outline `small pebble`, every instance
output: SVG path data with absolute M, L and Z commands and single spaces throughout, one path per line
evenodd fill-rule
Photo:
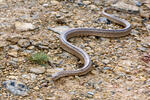
M 89 5 L 89 6 L 92 10 L 96 10 L 98 8 L 94 5 Z
M 38 48 L 41 49 L 49 49 L 49 47 L 48 46 L 38 45 Z
M 14 57 L 18 57 L 18 54 L 16 50 L 12 50 L 8 52 L 8 55 Z
M 111 91 L 112 95 L 114 95 L 116 93 L 113 91 Z
M 23 73 L 22 78 L 25 78 L 31 80 L 35 80 L 36 79 L 36 75 L 34 74 L 24 74 Z
M 98 5 L 102 3 L 102 1 L 100 0 L 93 0 L 94 4 Z
M 109 24 L 111 23 L 108 19 L 104 17 L 100 17 L 96 22 L 100 23 L 98 22 L 102 23 Z
M 93 98 L 94 94 L 93 92 L 88 92 L 87 95 L 88 98 Z
M 59 5 L 59 2 L 55 0 L 51 0 L 51 4 L 54 5 Z
M 39 90 L 39 87 L 37 86 L 32 89 L 36 90 Z
M 150 31 L 150 24 L 147 24 L 146 27 L 148 31 L 149 33 Z
M 15 68 L 18 68 L 18 65 L 16 61 L 11 60 L 10 62 L 9 60 L 9 64 Z
M 102 62 L 102 63 L 107 64 L 111 61 L 107 59 L 103 59 Z
M 140 9 L 140 16 L 144 18 L 149 19 L 150 18 L 150 14 L 149 11 L 145 10 L 144 11 L 141 7 Z M 147 28 L 147 25 L 146 26 Z M 148 26 L 149 28 L 149 25 Z
M 111 67 L 104 67 L 104 70 L 111 70 Z
M 23 37 L 21 35 L 17 34 L 13 34 L 9 35 L 6 39 L 7 41 L 11 42 L 11 43 L 16 45 L 16 43 Z
M 2 48 L 8 45 L 7 44 L 5 41 L 4 41 L 0 41 L 0 48 Z
M 18 45 L 25 48 L 29 46 L 30 45 L 30 41 L 26 39 L 21 39 L 18 41 Z
M 29 46 L 28 49 L 30 50 L 32 50 L 36 47 L 34 46 Z
M 16 45 L 9 45 L 10 49 L 14 49 L 12 50 L 18 51 L 20 48 Z
M 77 6 L 84 6 L 84 3 L 80 2 L 76 3 L 79 5 Z
M 47 4 L 43 4 L 43 7 L 48 7 L 50 5 Z
M 136 6 L 140 7 L 142 4 L 141 2 L 137 0 L 132 0 L 135 2 Z
M 146 50 L 146 48 L 144 47 L 139 47 L 138 49 L 142 51 L 143 52 L 147 51 Z
M 84 1 L 82 2 L 86 5 L 88 5 L 92 2 L 88 1 Z
M 136 36 L 140 33 L 139 32 L 133 29 L 133 31 L 132 29 L 130 34 L 134 36 Z

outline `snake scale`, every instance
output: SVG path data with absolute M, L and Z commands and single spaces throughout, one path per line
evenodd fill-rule
M 113 30 L 114 29 L 109 30 L 107 29 L 103 29 L 87 28 L 77 28 L 71 29 L 67 31 L 60 35 L 59 40 L 60 38 L 60 44 L 63 49 L 68 52 L 74 55 L 79 58 L 80 58 L 80 59 L 84 64 L 82 68 L 75 70 L 66 71 L 64 70 L 56 73 L 52 75 L 52 80 L 57 80 L 62 77 L 68 76 L 83 75 L 84 75 L 91 71 L 92 67 L 91 65 L 92 65 L 89 55 L 80 48 L 77 47 L 68 42 L 67 40 L 73 37 L 80 36 L 92 36 L 90 35 L 94 36 L 107 37 L 120 37 L 125 36 L 129 34 L 131 30 L 131 26 L 129 22 L 123 19 L 121 19 L 105 12 L 108 10 L 112 10 L 112 8 L 104 8 L 102 12 L 103 16 L 110 20 L 111 21 L 123 26 L 125 28 L 121 29 Z

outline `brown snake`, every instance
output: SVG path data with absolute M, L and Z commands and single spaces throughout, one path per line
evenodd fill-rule
M 106 10 L 111 9 L 112 11 L 112 8 L 104 8 L 102 12 L 103 16 L 112 21 L 125 27 L 122 29 L 112 30 L 114 29 L 110 30 L 104 29 L 86 28 L 75 28 L 67 31 L 60 35 L 60 43 L 62 48 L 68 52 L 80 58 L 80 59 L 84 64 L 85 65 L 81 68 L 76 70 L 70 71 L 61 71 L 56 73 L 52 75 L 52 80 L 56 80 L 62 77 L 74 75 L 83 75 L 88 73 L 92 69 L 91 62 L 90 58 L 87 53 L 82 50 L 82 49 L 75 46 L 68 42 L 67 40 L 73 37 L 80 36 L 92 36 L 90 35 L 94 36 L 109 37 L 120 37 L 125 36 L 129 34 L 131 30 L 131 26 L 129 22 L 127 21 L 114 16 L 107 13 L 106 14 Z

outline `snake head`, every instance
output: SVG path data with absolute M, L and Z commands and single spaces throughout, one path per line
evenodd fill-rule
M 62 77 L 68 76 L 68 71 L 59 71 L 61 72 L 57 72 L 53 74 L 52 75 L 52 79 L 53 81 L 57 80 Z
M 54 81 L 60 78 L 59 77 L 58 75 L 60 74 L 58 74 L 59 72 L 55 72 L 57 73 L 52 74 L 52 80 L 54 80 Z

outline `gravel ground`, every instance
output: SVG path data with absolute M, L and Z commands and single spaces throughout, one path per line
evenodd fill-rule
M 150 44 L 150 0 L 6 0 L 0 0 L 0 43 L 0 83 L 0 100 L 150 100 Z M 71 43 L 81 48 L 89 54 L 93 63 L 93 70 L 85 76 L 71 76 L 62 78 L 54 82 L 51 79 L 51 75 L 61 70 L 73 70 L 82 67 L 82 64 L 79 59 L 60 48 L 58 36 L 62 33 L 60 31 L 70 28 L 87 27 L 91 27 L 105 29 L 120 29 L 122 27 L 102 17 L 101 10 L 106 7 L 114 7 L 121 11 L 109 11 L 114 15 L 127 20 L 131 23 L 132 27 L 131 35 L 119 38 L 106 38 L 90 36 L 88 37 L 77 37 L 69 40 Z M 29 61 L 28 59 L 30 55 L 42 51 L 49 56 L 49 63 L 40 65 Z M 50 31 L 54 29 L 59 32 Z

